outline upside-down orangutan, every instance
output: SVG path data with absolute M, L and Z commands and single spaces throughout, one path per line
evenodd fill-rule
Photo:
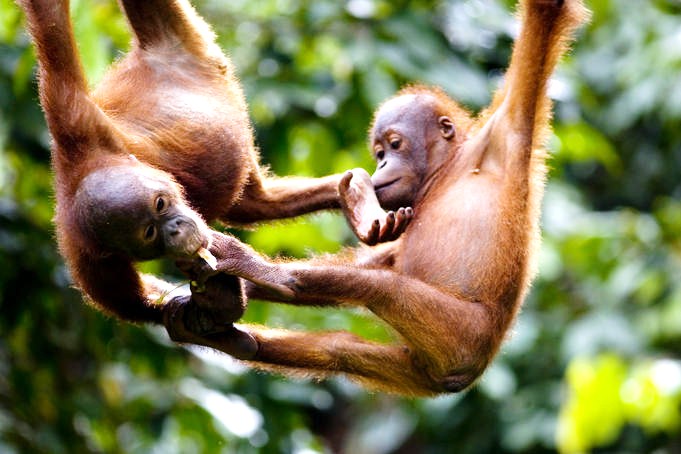
M 97 88 L 90 94 L 79 59 L 69 19 L 69 0 L 17 0 L 27 16 L 28 27 L 36 46 L 39 65 L 40 98 L 53 140 L 52 162 L 56 181 L 56 225 L 59 244 L 75 282 L 99 308 L 128 321 L 161 322 L 163 306 L 157 302 L 174 286 L 137 272 L 132 262 L 160 257 L 191 258 L 208 246 L 211 237 L 206 223 L 217 219 L 227 222 L 245 224 L 261 220 L 290 217 L 320 209 L 340 207 L 337 190 L 341 174 L 318 179 L 269 177 L 260 167 L 244 97 L 230 62 L 215 43 L 212 31 L 185 0 L 120 0 L 133 32 L 131 51 L 111 68 Z M 231 273 L 247 277 L 282 294 L 291 292 L 277 283 L 262 279 L 272 266 L 254 256 L 248 248 L 232 238 L 232 254 L 243 252 Z M 364 231 L 363 241 L 373 243 L 395 239 L 408 223 L 411 213 L 404 209 L 378 220 Z M 221 288 L 220 295 L 242 301 L 240 280 L 223 275 L 213 279 L 232 289 Z
M 464 390 L 480 376 L 495 355 L 525 296 L 533 274 L 539 236 L 538 225 L 545 174 L 545 142 L 549 133 L 550 101 L 546 94 L 547 82 L 558 61 L 568 47 L 572 33 L 589 15 L 580 0 L 521 0 L 520 5 L 521 29 L 502 88 L 496 93 L 490 106 L 474 119 L 440 90 L 419 86 L 406 88 L 384 103 L 376 112 L 369 139 L 378 166 L 372 177 L 360 169 L 344 176 L 340 188 L 346 214 L 356 228 L 364 228 L 363 219 L 377 216 L 382 207 L 414 206 L 414 218 L 397 241 L 355 251 L 353 260 L 343 256 L 285 263 L 269 262 L 294 294 L 289 304 L 327 306 L 350 305 L 365 307 L 392 326 L 402 339 L 390 345 L 372 342 L 346 332 L 297 332 L 241 325 L 257 341 L 257 349 L 245 349 L 231 339 L 231 333 L 204 335 L 191 331 L 184 322 L 184 311 L 192 307 L 192 300 L 167 311 L 165 324 L 174 339 L 218 348 L 259 368 L 320 378 L 340 373 L 369 387 L 411 395 L 427 395 Z M 231 266 L 229 242 L 216 233 L 211 250 L 219 264 Z M 248 296 L 263 298 L 268 296 L 257 284 L 248 283 Z M 211 275 L 204 267 L 198 274 Z

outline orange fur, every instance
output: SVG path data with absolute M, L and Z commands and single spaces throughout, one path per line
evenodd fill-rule
M 548 79 L 575 29 L 588 16 L 580 0 L 524 0 L 519 3 L 523 29 L 516 43 L 505 83 L 483 115 L 473 119 L 439 89 L 411 86 L 380 107 L 377 118 L 397 118 L 395 126 L 386 125 L 388 138 L 391 128 L 399 128 L 404 142 L 417 143 L 425 135 L 426 150 L 395 150 L 396 159 L 403 159 L 403 153 L 429 163 L 426 180 L 413 197 L 415 216 L 401 237 L 395 242 L 356 252 L 356 259 L 336 258 L 278 264 L 280 271 L 295 276 L 293 304 L 320 305 L 353 305 L 366 307 L 396 330 L 402 341 L 384 346 L 346 333 L 303 333 L 244 326 L 259 343 L 259 349 L 251 363 L 256 367 L 318 378 L 341 373 L 370 387 L 411 395 L 429 395 L 463 390 L 477 379 L 496 354 L 525 297 L 533 274 L 538 240 L 539 209 L 545 175 L 544 142 L 549 133 L 550 103 L 545 92 Z M 455 137 L 441 132 L 441 124 L 435 121 L 445 115 L 456 125 Z M 225 339 L 206 339 L 186 334 L 191 341 L 221 349 Z M 251 286 L 250 296 L 267 297 L 260 289 Z M 374 147 L 379 150 L 387 146 L 376 138 Z M 400 103 L 400 99 L 409 99 L 411 104 Z
M 270 177 L 260 167 L 244 95 L 231 63 L 214 42 L 215 35 L 186 0 L 120 0 L 133 32 L 132 50 L 112 67 L 95 90 L 90 93 L 78 56 L 69 14 L 69 0 L 17 0 L 26 14 L 28 27 L 36 47 L 39 64 L 40 99 L 53 140 L 52 162 L 55 174 L 57 239 L 75 282 L 99 308 L 130 321 L 162 321 L 161 307 L 155 301 L 170 286 L 136 272 L 131 257 L 112 254 L 107 245 L 93 241 L 79 226 L 86 214 L 74 205 L 74 198 L 84 179 L 95 171 L 113 166 L 153 168 L 169 185 L 179 185 L 189 204 L 207 221 L 218 219 L 229 223 L 242 224 L 294 216 L 321 209 L 339 207 L 337 192 L 339 175 L 318 179 L 278 179 Z

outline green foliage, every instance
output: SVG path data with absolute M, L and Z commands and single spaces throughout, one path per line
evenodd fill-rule
M 173 345 L 162 330 L 126 325 L 111 321 L 81 302 L 55 249 L 51 221 L 53 210 L 47 134 L 35 91 L 34 58 L 13 1 L 0 0 L 0 452 L 179 452 L 519 453 L 604 451 L 611 452 L 677 452 L 681 443 L 681 188 L 678 170 L 681 166 L 681 93 L 678 1 L 589 0 L 593 18 L 551 84 L 550 93 L 556 99 L 552 168 L 545 203 L 539 274 L 512 336 L 478 386 L 465 394 L 434 399 L 410 400 L 364 392 L 340 379 L 320 384 L 250 372 L 221 354 Z M 221 44 L 231 54 L 245 85 L 263 161 L 279 175 L 322 175 L 359 166 L 372 169 L 365 136 L 375 107 L 406 81 L 440 85 L 474 111 L 486 104 L 507 63 L 515 26 L 509 9 L 515 1 L 495 1 L 271 0 L 222 2 L 205 0 L 196 5 L 214 26 Z M 334 252 L 355 240 L 338 214 L 322 214 L 236 233 L 264 253 L 297 257 Z M 115 2 L 108 0 L 71 0 L 71 8 L 84 65 L 91 83 L 96 83 L 108 64 L 128 46 L 129 32 Z M 252 301 L 246 320 L 296 329 L 347 329 L 374 339 L 387 340 L 392 334 L 368 314 L 343 310 L 303 309 Z M 158 261 L 144 267 L 156 273 L 172 273 L 172 266 Z
M 576 358 L 572 361 L 566 373 L 570 394 L 561 411 L 559 419 L 557 436 L 558 446 L 561 452 L 584 452 L 595 446 L 611 444 L 616 440 L 626 422 L 642 428 L 648 436 L 654 436 L 661 432 L 676 433 L 681 426 L 681 362 L 668 360 L 644 361 L 630 366 L 613 354 L 603 354 L 592 360 Z

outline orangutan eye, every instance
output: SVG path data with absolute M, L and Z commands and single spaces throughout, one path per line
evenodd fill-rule
M 391 148 L 392 148 L 395 150 L 399 149 L 401 145 L 401 140 L 398 138 L 392 138 L 390 144 Z
M 378 149 L 376 152 L 376 160 L 379 161 L 383 160 L 385 156 L 385 153 L 383 149 Z
M 158 212 L 162 212 L 167 206 L 167 204 L 165 200 L 162 196 L 159 196 L 156 200 L 156 211 Z
M 150 225 L 145 229 L 144 233 L 144 237 L 145 241 L 151 241 L 156 237 L 156 233 L 157 231 L 155 226 L 154 225 Z

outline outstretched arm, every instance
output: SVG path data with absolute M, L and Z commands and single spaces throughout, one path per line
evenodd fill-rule
M 506 75 L 503 89 L 495 97 L 491 109 L 503 108 L 504 124 L 512 131 L 523 136 L 526 143 L 523 149 L 528 159 L 533 144 L 536 145 L 544 132 L 550 116 L 550 102 L 546 94 L 547 83 L 558 62 L 569 46 L 574 30 L 588 18 L 588 11 L 583 5 L 582 0 L 521 0 L 519 9 L 521 24 L 520 34 L 515 42 L 510 64 Z
M 210 27 L 196 12 L 188 0 L 118 0 L 134 32 L 135 37 L 141 49 L 147 49 L 156 45 L 168 46 L 169 43 L 181 43 L 187 51 L 199 57 L 216 58 L 223 62 L 222 53 L 215 43 L 215 37 Z
M 66 165 L 81 161 L 87 151 L 95 145 L 105 144 L 113 147 L 116 142 L 115 136 L 111 131 L 108 120 L 97 106 L 89 99 L 87 84 L 78 56 L 69 15 L 69 0 L 17 0 L 26 15 L 28 28 L 36 47 L 39 64 L 39 77 L 41 101 L 51 133 L 57 145 L 56 152 L 66 155 L 54 161 Z
M 504 89 L 500 96 L 508 105 L 508 115 L 515 118 L 514 122 L 519 130 L 523 126 L 532 127 L 534 117 L 538 116 L 537 121 L 543 121 L 548 115 L 545 99 L 546 85 L 558 62 L 567 49 L 571 40 L 571 35 L 578 26 L 588 18 L 588 12 L 580 0 L 522 0 L 520 4 L 521 28 L 520 34 L 515 43 L 507 75 Z
M 472 166 L 476 174 L 488 170 L 495 174 L 504 174 L 512 185 L 509 189 L 513 192 L 525 191 L 531 169 L 536 168 L 540 170 L 544 167 L 531 166 L 533 154 L 538 158 L 534 162 L 540 163 L 543 156 L 541 149 L 548 137 L 551 103 L 546 93 L 548 80 L 560 58 L 567 49 L 573 32 L 589 15 L 581 0 L 520 0 L 519 15 L 521 19 L 521 32 L 514 45 L 511 61 L 503 86 L 495 95 L 492 104 L 481 116 L 486 122 L 479 132 L 464 145 L 472 158 L 477 160 Z
M 247 186 L 241 200 L 225 214 L 225 219 L 231 222 L 237 222 L 246 224 L 264 220 L 294 217 L 319 210 L 341 208 L 350 226 L 360 241 L 369 245 L 395 240 L 403 233 L 414 215 L 410 207 L 387 212 L 382 209 L 376 197 L 369 174 L 363 169 L 358 168 L 345 173 L 319 178 L 287 177 L 259 179 Z
M 266 220 L 290 218 L 320 210 L 339 208 L 338 185 L 342 175 L 333 175 L 317 178 L 293 177 L 277 177 L 261 175 L 257 167 L 250 176 L 250 180 L 244 191 L 241 199 L 224 216 L 225 220 L 232 223 L 248 224 Z

